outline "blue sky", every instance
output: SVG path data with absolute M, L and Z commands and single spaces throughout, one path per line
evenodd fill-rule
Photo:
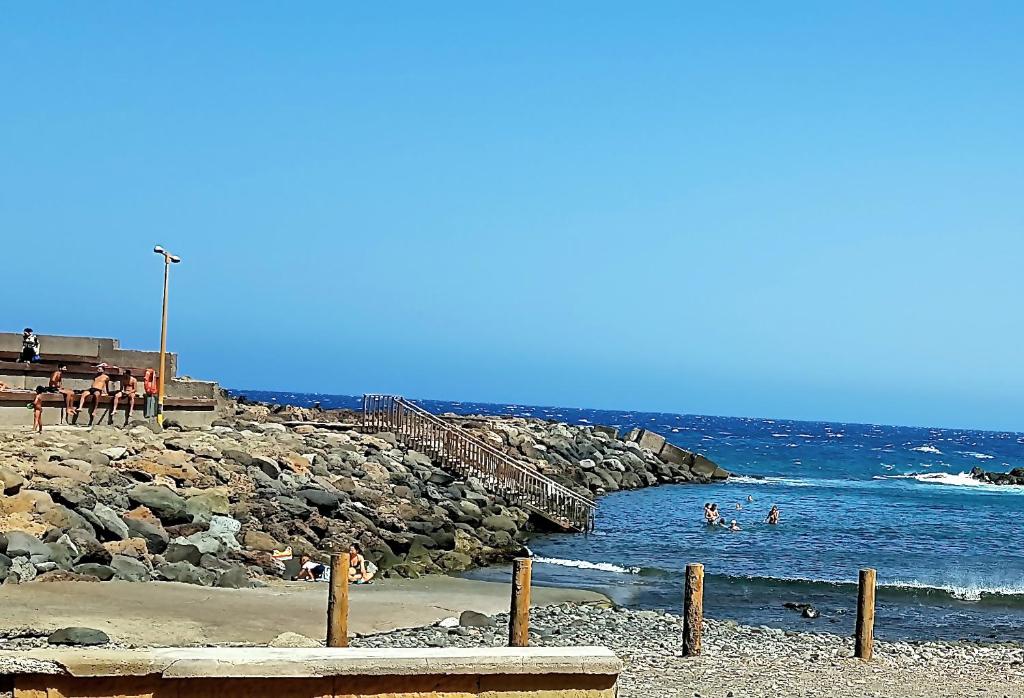
M 151 245 L 161 243 L 185 259 L 172 273 L 170 343 L 187 373 L 237 387 L 348 393 L 382 391 L 432 398 L 1024 430 L 1020 261 L 1024 252 L 1024 7 L 1011 2 L 543 3 L 235 3 L 7 5 L 0 16 L 0 220 L 4 276 L 3 329 L 115 336 L 134 348 L 157 347 L 161 270 Z

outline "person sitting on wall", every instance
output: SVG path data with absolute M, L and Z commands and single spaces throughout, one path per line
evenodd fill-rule
M 23 334 L 23 346 L 18 361 L 27 363 L 40 361 L 40 343 L 37 335 L 33 332 L 32 328 L 25 328 Z
M 77 423 L 77 419 L 78 415 L 84 407 L 87 398 L 91 396 L 93 399 L 92 406 L 89 413 L 89 426 L 93 426 L 95 411 L 98 406 L 100 398 L 107 392 L 107 387 L 111 379 L 107 372 L 108 364 L 102 363 L 96 366 L 97 372 L 93 379 L 91 386 L 82 392 L 81 398 L 75 416 L 74 422 Z
M 113 424 L 113 415 L 117 411 L 120 398 L 126 398 L 129 404 L 126 410 L 124 425 L 127 425 L 134 410 L 137 390 L 137 379 L 133 377 L 130 369 L 124 369 L 121 377 L 119 389 L 113 394 L 113 404 L 108 417 L 108 424 Z
M 67 371 L 66 365 L 61 365 L 51 374 L 48 385 L 43 391 L 44 393 L 55 394 L 62 394 L 65 398 L 65 408 L 66 416 L 69 420 L 77 413 L 74 404 L 74 391 L 62 387 L 63 372 Z

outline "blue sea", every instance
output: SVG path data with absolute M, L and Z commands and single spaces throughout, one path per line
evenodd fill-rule
M 1024 641 L 1024 488 L 981 485 L 966 475 L 975 466 L 1001 471 L 1024 465 L 1024 435 L 1018 433 L 521 406 L 423 400 L 421 404 L 432 411 L 526 416 L 578 424 L 607 424 L 626 430 L 639 426 L 661 433 L 678 446 L 703 453 L 738 476 L 723 484 L 666 486 L 607 495 L 599 500 L 596 532 L 586 535 L 553 534 L 533 539 L 535 584 L 594 588 L 626 606 L 680 611 L 683 570 L 688 561 L 705 565 L 705 610 L 710 617 L 757 625 L 848 634 L 854 630 L 858 569 L 877 568 L 879 585 L 875 636 L 890 639 L 976 639 Z M 359 397 L 238 391 L 253 399 L 303 405 L 358 408 Z M 703 503 L 716 501 L 727 518 L 736 519 L 743 531 L 733 532 L 703 526 Z M 783 606 L 787 603 L 812 603 L 822 615 L 810 620 Z M 508 580 L 507 567 L 470 572 L 473 578 Z M 775 527 L 762 523 L 771 505 L 779 505 L 783 522 Z

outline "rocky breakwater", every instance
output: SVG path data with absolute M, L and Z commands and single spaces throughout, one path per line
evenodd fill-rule
M 489 492 L 477 478 L 454 476 L 389 432 L 366 434 L 337 423 L 329 427 L 295 423 L 290 411 L 242 404 L 212 426 L 192 429 L 135 423 L 125 430 L 108 427 L 48 429 L 40 435 L 17 431 L 0 431 L 0 579 L 8 583 L 55 580 L 173 581 L 235 588 L 261 584 L 270 578 L 287 576 L 279 552 L 317 557 L 356 541 L 386 575 L 417 576 L 428 573 L 452 573 L 520 555 L 531 528 L 530 515 L 512 499 Z M 728 476 L 715 464 L 639 432 L 621 440 L 613 429 L 542 422 L 537 419 L 453 418 L 482 439 L 562 483 L 588 495 L 665 483 L 703 482 Z
M 475 478 L 457 480 L 422 454 L 402 447 L 392 433 L 366 434 L 229 418 L 207 428 L 157 430 L 140 423 L 125 431 L 108 427 L 53 429 L 36 436 L 21 432 L 0 432 L 0 578 L 9 583 L 52 580 L 165 580 L 226 587 L 250 586 L 284 573 L 284 566 L 272 553 L 290 548 L 294 555 L 315 555 L 359 541 L 368 557 L 387 573 L 411 576 L 436 572 L 454 572 L 508 558 L 521 552 L 528 515 L 511 502 L 490 493 Z
M 970 475 L 975 479 L 988 484 L 1018 486 L 1024 486 L 1024 468 L 1020 467 L 1012 469 L 1008 472 L 986 471 L 979 467 L 975 467 L 970 471 Z
M 621 437 L 614 427 L 587 425 L 574 425 L 527 418 L 485 417 L 464 417 L 448 414 L 445 418 L 472 433 L 494 447 L 517 459 L 528 463 L 557 482 L 589 496 L 595 496 L 619 490 L 627 490 L 666 484 L 706 483 L 728 479 L 730 473 L 705 457 L 670 444 L 661 436 L 653 432 L 637 429 Z

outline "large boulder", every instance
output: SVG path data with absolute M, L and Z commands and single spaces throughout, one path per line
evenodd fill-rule
M 17 494 L 25 483 L 25 478 L 18 472 L 6 466 L 0 466 L 0 486 L 2 486 L 2 493 L 5 495 L 12 495 Z
M 510 534 L 515 534 L 518 528 L 513 520 L 509 516 L 502 514 L 496 514 L 485 517 L 482 522 L 484 527 L 493 531 L 504 531 Z
M 47 637 L 47 643 L 55 645 L 88 646 L 94 646 L 106 644 L 110 641 L 109 636 L 101 630 L 83 627 L 68 627 L 56 630 Z
M 210 571 L 197 567 L 185 561 L 179 561 L 158 566 L 155 571 L 155 576 L 160 580 L 192 584 L 204 586 L 211 586 L 215 579 L 215 574 Z
M 144 506 L 154 513 L 164 524 L 187 523 L 191 518 L 187 513 L 186 501 L 171 489 L 163 485 L 152 485 L 142 484 L 134 487 L 127 492 L 128 499 L 138 506 Z
M 124 581 L 135 582 L 141 582 L 148 581 L 150 577 L 149 570 L 145 564 L 134 558 L 122 555 L 114 555 L 111 560 L 110 567 L 114 572 L 116 578 Z
M 94 507 L 92 511 L 94 517 L 98 522 L 100 529 L 98 532 L 103 539 L 123 540 L 129 537 L 129 529 L 127 525 L 116 513 L 114 510 L 102 503 L 97 503 Z
M 93 576 L 103 581 L 108 581 L 114 577 L 116 571 L 110 566 L 91 562 L 89 563 L 84 563 L 74 566 L 73 571 L 78 574 Z
M 223 490 L 209 490 L 186 499 L 186 511 L 191 517 L 193 522 L 209 522 L 214 515 L 226 515 L 230 513 L 230 506 L 227 495 Z
M 6 542 L 4 549 L 6 555 L 11 558 L 20 557 L 29 557 L 35 555 L 48 555 L 50 551 L 48 547 L 39 539 L 27 533 L 20 531 L 10 531 L 2 535 Z

